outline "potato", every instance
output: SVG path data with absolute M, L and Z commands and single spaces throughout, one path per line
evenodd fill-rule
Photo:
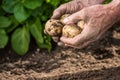
M 69 14 L 65 14 L 61 16 L 60 20 L 63 24 L 63 20 L 71 15 Z
M 82 29 L 84 29 L 84 26 L 85 22 L 83 21 L 79 21 L 77 24 L 77 26 L 81 28 Z
M 61 20 L 50 19 L 50 21 L 49 19 L 45 25 L 45 33 L 46 33 L 51 36 L 60 36 L 62 32 L 63 24 L 59 21 Z
M 79 21 L 79 22 L 75 24 L 67 25 L 63 24 L 63 20 L 67 17 L 71 15 L 69 14 L 63 14 L 65 15 L 61 16 L 61 18 L 57 20 L 56 19 L 52 19 L 48 20 L 46 24 L 45 25 L 45 31 L 44 32 L 51 36 L 52 36 L 52 37 L 55 42 L 59 41 L 59 37 L 64 36 L 65 37 L 72 38 L 81 33 L 81 32 L 84 27 L 84 23 L 85 25 L 84 21 Z M 57 39 L 55 38 L 58 37 Z
M 65 25 L 62 30 L 62 36 L 70 38 L 72 38 L 81 33 L 82 29 L 76 25 Z

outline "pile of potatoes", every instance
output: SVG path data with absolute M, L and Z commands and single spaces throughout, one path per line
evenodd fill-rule
M 59 20 L 53 19 L 48 20 L 45 25 L 45 33 L 53 37 L 54 38 L 55 37 L 59 37 L 63 36 L 68 38 L 72 38 L 79 34 L 80 34 L 84 27 L 83 28 L 84 24 L 84 21 L 79 21 L 79 22 L 75 24 L 65 25 L 63 22 L 63 20 L 67 17 L 71 15 L 69 14 L 65 14 L 62 16 L 61 17 Z

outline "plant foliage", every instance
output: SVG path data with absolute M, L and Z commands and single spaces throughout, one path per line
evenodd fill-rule
M 10 40 L 12 48 L 17 54 L 22 55 L 26 54 L 29 49 L 31 37 L 33 37 L 35 40 L 37 45 L 41 48 L 45 48 L 49 50 L 50 51 L 52 47 L 51 43 L 51 39 L 50 36 L 46 36 L 43 32 L 45 22 L 49 19 L 52 14 L 53 10 L 58 6 L 61 4 L 66 2 L 70 0 L 0 0 L 0 48 L 5 48 L 5 47 L 8 43 Z

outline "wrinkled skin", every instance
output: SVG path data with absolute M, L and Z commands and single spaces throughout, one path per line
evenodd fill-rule
M 55 10 L 54 10 L 52 18 L 56 19 L 61 17 L 62 15 L 67 14 L 72 14 L 86 7 L 93 5 L 102 3 L 104 0 L 74 0 L 72 1 L 71 1 L 62 5 Z
M 73 38 L 69 38 L 61 37 L 60 41 L 61 40 L 64 44 L 65 42 L 66 46 L 70 46 L 75 48 L 79 48 L 79 49 L 84 47 L 93 42 L 99 39 L 113 24 L 119 20 L 120 20 L 120 0 L 115 0 L 110 3 L 106 5 L 100 5 L 102 4 L 96 5 L 94 5 L 83 9 L 73 14 L 65 19 L 64 20 L 63 22 L 66 24 L 73 24 L 79 21 L 80 20 L 84 20 L 85 22 L 84 28 L 82 32 L 77 36 Z
M 84 8 L 87 7 L 97 4 L 101 4 L 104 0 L 75 0 L 71 1 L 62 5 L 56 9 L 54 10 L 53 15 L 51 18 L 54 19 L 59 19 L 62 15 L 67 14 L 72 14 L 79 11 Z M 56 43 L 56 39 L 55 41 L 53 37 L 53 39 Z

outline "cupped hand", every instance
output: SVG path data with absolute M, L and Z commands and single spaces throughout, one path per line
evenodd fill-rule
M 62 5 L 56 9 L 54 10 L 53 15 L 51 18 L 57 19 L 58 18 L 62 16 L 60 15 L 67 14 L 71 14 L 76 12 L 84 8 L 85 7 L 87 7 L 93 5 L 102 3 L 104 0 L 75 0 L 71 1 Z
M 69 18 L 64 19 L 64 23 L 67 24 L 73 24 L 81 20 L 84 20 L 85 22 L 84 28 L 82 32 L 80 32 L 82 33 L 76 36 L 77 37 L 71 38 L 61 37 L 60 40 L 65 44 L 68 46 L 70 46 L 76 48 L 82 48 L 93 42 L 97 40 L 116 22 L 116 19 L 117 17 L 114 12 L 113 7 L 111 7 L 108 5 L 102 5 L 98 4 L 100 5 L 96 5 L 85 8 L 80 11 L 75 13 L 68 17 Z
M 67 14 L 72 14 L 79 11 L 84 8 L 89 6 L 102 3 L 104 0 L 75 0 L 71 1 L 62 5 L 56 9 L 55 9 L 51 18 L 56 19 L 60 18 L 62 15 Z M 58 38 L 60 37 L 52 37 L 52 38 L 54 42 L 58 42 L 59 41 Z M 56 41 L 56 39 L 57 39 L 57 40 Z

